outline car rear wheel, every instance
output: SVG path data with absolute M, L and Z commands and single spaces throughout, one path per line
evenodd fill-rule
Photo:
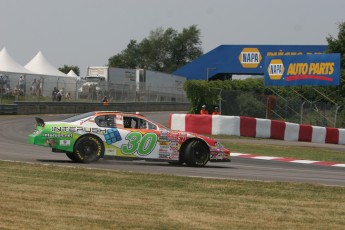
M 170 161 L 168 162 L 170 165 L 177 166 L 183 165 L 183 161 Z
M 76 143 L 74 147 L 74 157 L 76 162 L 84 163 L 88 163 L 97 161 L 103 155 L 104 151 L 104 147 L 102 141 L 97 137 L 89 135 L 90 136 L 85 136 L 80 138 Z
M 75 162 L 77 162 L 77 159 L 74 153 L 72 152 L 66 152 L 66 156 L 71 160 Z
M 192 166 L 197 167 L 203 166 L 208 162 L 209 158 L 209 150 L 205 143 L 204 143 L 200 140 L 193 140 L 186 146 L 184 154 L 185 161 L 188 166 Z

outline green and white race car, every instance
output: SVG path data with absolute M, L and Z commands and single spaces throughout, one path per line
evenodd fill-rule
M 103 157 L 110 158 L 123 158 L 153 160 L 159 160 L 179 164 L 185 163 L 189 166 L 203 166 L 209 161 L 230 162 L 230 151 L 222 146 L 219 142 L 211 138 L 201 135 L 193 133 L 181 131 L 171 130 L 158 123 L 154 122 L 139 114 L 133 113 L 102 111 L 95 111 L 74 116 L 58 122 L 54 121 L 46 122 L 36 116 L 36 128 L 34 132 L 28 136 L 28 143 L 52 148 L 52 152 L 64 152 L 72 161 L 76 162 L 85 163 L 94 162 Z

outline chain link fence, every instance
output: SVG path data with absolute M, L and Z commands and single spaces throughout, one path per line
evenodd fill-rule
M 279 95 L 274 92 L 268 96 L 262 93 L 233 90 L 222 90 L 220 99 L 221 115 L 242 116 L 248 116 L 252 117 L 276 120 L 280 120 L 288 122 L 313 125 L 318 126 L 344 128 L 345 126 L 345 110 L 339 106 L 333 103 L 321 101 L 311 101 L 293 92 L 288 95 L 284 96 Z
M 26 77 L 21 76 L 16 78 L 10 78 L 4 75 L 0 77 L 0 104 L 11 104 L 16 101 L 70 101 L 97 102 L 101 102 L 106 95 L 111 102 L 147 102 L 151 101 L 158 102 L 189 102 L 182 88 L 178 88 L 173 86 L 152 87 L 149 85 L 142 85 L 123 83 L 125 84 L 113 84 L 107 87 L 107 90 L 103 89 L 96 84 L 90 83 L 84 81 L 66 77 L 54 77 L 56 78 L 26 76 Z M 61 93 L 61 99 L 56 95 Z

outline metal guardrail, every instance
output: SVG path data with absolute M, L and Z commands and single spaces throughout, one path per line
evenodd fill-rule
M 0 103 L 0 115 L 5 115 L 10 114 L 8 115 L 13 115 L 17 114 L 18 109 L 18 105 L 12 104 L 14 105 L 1 105 Z
M 168 102 L 131 102 L 113 103 L 109 103 L 105 105 L 99 102 L 83 102 L 85 103 L 77 102 L 48 102 L 36 101 L 26 102 L 18 101 L 13 104 L 0 104 L 0 115 L 17 115 L 40 114 L 45 114 L 82 113 L 86 112 L 99 110 L 106 111 L 113 111 L 117 110 L 122 111 L 140 112 L 147 111 L 188 111 L 190 107 L 190 103 Z

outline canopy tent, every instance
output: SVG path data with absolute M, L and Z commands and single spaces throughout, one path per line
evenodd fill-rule
M 21 65 L 16 62 L 8 53 L 6 48 L 4 47 L 0 52 L 0 72 L 10 73 L 29 74 L 35 74 L 29 70 L 25 68 Z
M 67 75 L 61 72 L 55 67 L 47 61 L 47 60 L 44 56 L 40 50 L 35 57 L 29 62 L 25 65 L 25 68 L 37 74 L 52 76 L 66 77 Z
M 78 78 L 78 76 L 72 69 L 66 74 L 69 76 Z

